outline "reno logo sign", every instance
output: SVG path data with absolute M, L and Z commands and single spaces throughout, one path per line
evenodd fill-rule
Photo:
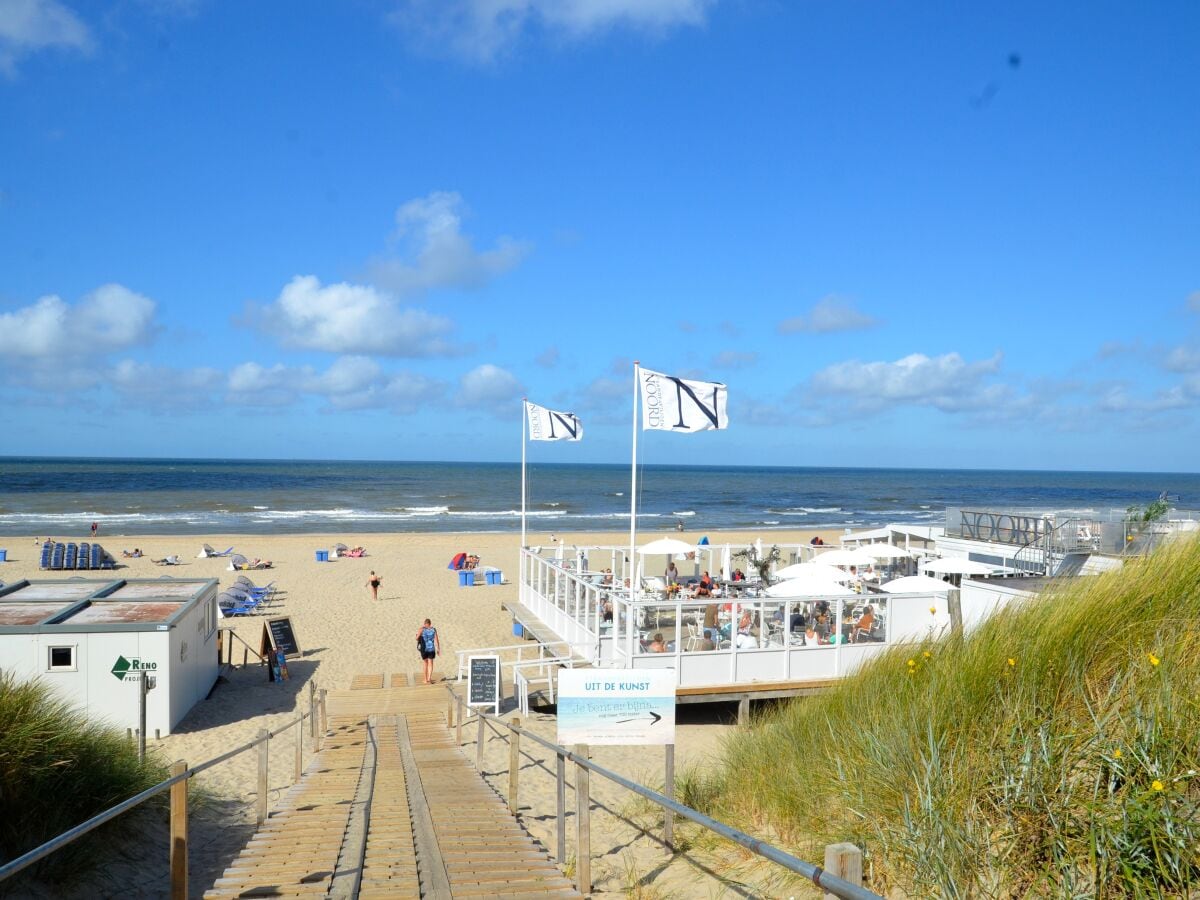
M 110 672 L 120 681 L 135 681 L 143 673 L 154 672 L 157 668 L 157 663 L 136 658 L 130 660 L 120 655 Z

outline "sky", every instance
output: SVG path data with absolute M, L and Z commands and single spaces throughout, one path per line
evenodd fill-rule
M 522 397 L 581 418 L 583 441 L 530 445 L 530 460 L 617 463 L 630 459 L 633 365 L 728 385 L 728 431 L 639 436 L 643 463 L 1197 471 L 1200 424 L 1200 79 L 1195 66 L 1197 3 L 867 3 L 844 0 L 373 0 L 219 3 L 214 0 L 0 0 L 0 455 L 518 461 Z

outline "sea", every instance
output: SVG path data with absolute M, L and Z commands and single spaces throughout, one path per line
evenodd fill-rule
M 520 529 L 521 475 L 519 463 L 484 463 L 0 457 L 0 535 L 77 535 L 97 521 L 102 535 L 219 533 L 514 532 Z M 867 528 L 893 522 L 940 525 L 951 507 L 1102 511 L 1149 503 L 1165 491 L 1179 508 L 1200 508 L 1200 474 L 914 469 L 642 465 L 638 470 L 638 530 L 671 530 L 681 521 L 688 533 L 734 529 Z M 629 528 L 631 473 L 628 465 L 540 464 L 528 466 L 528 528 L 534 532 L 617 531 Z

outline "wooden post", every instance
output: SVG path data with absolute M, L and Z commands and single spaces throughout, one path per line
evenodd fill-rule
M 576 864 L 576 888 L 582 894 L 587 895 L 591 893 L 590 865 L 590 817 L 589 770 L 578 763 L 575 778 L 576 794 L 577 841 Z M 574 753 L 584 759 L 589 758 L 587 744 L 575 744 Z
M 560 864 L 566 864 L 566 804 L 565 799 L 566 777 L 566 759 L 562 753 L 556 753 L 557 764 L 556 768 L 557 832 L 557 848 L 556 861 Z
M 514 716 L 511 724 L 515 727 L 510 729 L 509 778 L 509 802 L 510 810 L 514 817 L 518 815 L 518 782 L 520 759 L 520 716 Z
M 746 725 L 749 721 L 749 698 L 744 697 L 738 701 L 738 725 Z
M 317 729 L 316 700 L 316 687 L 314 681 L 309 681 L 309 703 L 310 725 L 310 750 L 315 752 L 316 748 Z
M 455 725 L 456 745 L 461 747 L 462 743 L 462 729 L 464 713 L 463 702 L 462 696 L 456 694 L 455 697 L 457 708 L 457 715 L 455 721 Z
M 947 593 L 947 605 L 951 628 L 951 631 L 961 633 L 962 629 L 961 593 L 959 588 L 951 588 Z
M 295 781 L 299 781 L 303 773 L 303 719 L 298 719 L 296 725 L 295 760 Z
M 319 707 L 320 721 L 319 725 L 320 743 L 322 746 L 324 742 L 324 737 L 327 731 L 327 712 L 326 703 L 327 689 L 320 689 L 319 694 Z
M 257 736 L 260 742 L 258 746 L 258 788 L 257 811 L 257 823 L 260 827 L 267 819 L 267 802 L 269 759 L 269 732 L 265 729 L 260 729 Z
M 187 808 L 188 788 L 188 780 L 185 778 L 170 787 L 170 846 L 169 851 L 171 880 L 170 889 L 171 900 L 188 900 L 188 812 Z M 177 761 L 170 767 L 169 774 L 173 777 L 181 775 L 188 770 L 185 761 Z
M 447 699 L 447 727 L 454 726 L 454 696 L 448 694 Z
M 243 651 L 243 669 L 248 665 L 248 648 L 244 646 Z
M 476 766 L 477 770 L 482 776 L 483 770 L 484 742 L 484 718 L 481 710 L 477 714 L 477 735 Z
M 668 798 L 673 800 L 675 796 L 674 759 L 675 744 L 666 744 L 665 752 L 664 795 Z M 664 809 L 664 842 L 670 850 L 674 851 L 674 812 L 669 809 Z
M 854 885 L 861 885 L 863 880 L 863 862 L 861 849 L 853 843 L 839 843 L 825 846 L 824 870 Z M 824 893 L 825 900 L 836 900 L 835 894 L 830 893 Z

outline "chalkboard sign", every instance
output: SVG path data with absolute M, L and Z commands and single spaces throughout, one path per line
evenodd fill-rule
M 268 620 L 265 627 L 269 628 L 271 644 L 275 650 L 282 651 L 287 658 L 298 657 L 302 654 L 290 618 L 282 617 Z
M 468 680 L 468 706 L 494 706 L 494 714 L 499 715 L 500 669 L 499 657 L 494 655 L 469 657 Z

